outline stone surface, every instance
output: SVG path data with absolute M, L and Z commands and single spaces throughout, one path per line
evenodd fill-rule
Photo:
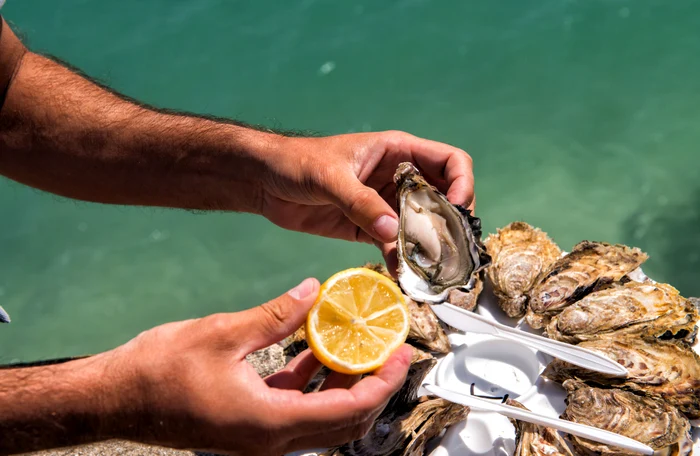
M 246 357 L 247 361 L 255 368 L 259 375 L 265 377 L 282 369 L 285 365 L 285 360 L 284 349 L 279 344 L 275 344 L 263 349 L 252 353 Z
M 216 456 L 209 453 L 177 450 L 118 440 L 111 440 L 93 444 L 36 452 L 24 454 L 28 456 L 112 456 Z M 253 353 L 246 358 L 261 376 L 265 377 L 281 369 L 285 364 L 285 358 L 283 348 L 276 344 Z

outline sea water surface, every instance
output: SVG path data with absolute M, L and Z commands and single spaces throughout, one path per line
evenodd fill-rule
M 487 233 L 514 220 L 524 220 L 547 231 L 566 250 L 584 238 L 639 246 L 651 255 L 643 269 L 655 279 L 672 283 L 686 295 L 700 295 L 700 2 L 691 0 L 329 1 L 136 0 L 113 2 L 78 0 L 9 0 L 1 11 L 35 50 L 57 56 L 123 93 L 156 106 L 222 116 L 287 129 L 313 130 L 325 134 L 398 129 L 467 149 L 474 159 L 479 213 Z M 249 308 L 277 296 L 310 275 L 323 280 L 338 270 L 381 258 L 373 247 L 285 231 L 260 217 L 243 214 L 196 214 L 174 210 L 114 207 L 70 201 L 0 179 L 0 304 L 13 316 L 12 324 L 0 326 L 0 361 L 27 360 L 100 352 L 125 342 L 143 330 L 166 322 Z

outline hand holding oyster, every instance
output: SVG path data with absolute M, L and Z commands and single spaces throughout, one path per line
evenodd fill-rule
M 463 288 L 469 290 L 474 286 L 474 277 L 491 262 L 480 240 L 481 232 L 480 220 L 472 216 L 469 210 L 452 204 L 434 187 L 427 183 L 416 168 L 410 163 L 401 163 L 395 173 L 394 180 L 397 186 L 397 195 L 400 218 L 397 248 L 399 266 L 398 271 L 399 282 L 405 294 L 416 301 L 436 303 L 445 302 L 451 290 Z

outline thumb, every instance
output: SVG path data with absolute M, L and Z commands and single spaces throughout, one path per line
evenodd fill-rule
M 373 189 L 362 184 L 353 174 L 340 181 L 334 193 L 335 203 L 349 219 L 374 239 L 383 243 L 390 243 L 396 240 L 398 232 L 398 219 L 390 205 Z
M 308 278 L 296 287 L 285 294 L 260 306 L 241 312 L 239 321 L 242 327 L 247 329 L 246 340 L 241 344 L 246 354 L 261 349 L 278 342 L 291 334 L 302 326 L 309 311 L 315 302 L 320 285 L 317 279 Z

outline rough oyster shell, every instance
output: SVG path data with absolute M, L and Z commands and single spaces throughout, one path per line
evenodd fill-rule
M 444 330 L 440 324 L 439 320 L 428 304 L 416 302 L 406 296 L 406 301 L 411 317 L 408 337 L 408 341 L 419 345 L 429 350 L 444 354 L 448 353 L 450 349 L 450 343 Z
M 438 398 L 423 397 L 403 413 L 390 412 L 382 414 L 375 422 L 372 428 L 364 438 L 322 454 L 324 456 L 423 456 L 425 452 L 425 445 L 432 438 L 440 434 L 444 428 L 460 422 L 466 419 L 468 412 L 466 407 Z
M 540 276 L 561 256 L 562 252 L 546 233 L 523 222 L 513 222 L 505 227 L 497 230 L 497 234 L 489 236 L 484 242 L 487 251 L 492 259 L 491 265 L 486 269 L 486 273 L 493 286 L 494 293 L 497 297 L 500 306 L 509 317 L 520 317 L 524 315 L 527 308 L 527 293 L 534 285 Z
M 557 431 L 551 428 L 546 427 L 513 419 L 509 419 L 516 429 L 516 447 L 513 456 L 573 456 L 573 455 L 567 444 Z M 528 410 L 523 404 L 509 398 L 505 403 L 508 405 Z
M 575 246 L 570 253 L 553 263 L 547 271 L 530 292 L 529 308 L 527 314 L 527 323 L 534 328 L 541 328 L 546 324 L 551 316 L 561 312 L 564 308 L 590 292 L 598 286 L 617 281 L 641 265 L 649 257 L 643 252 L 637 248 L 600 242 L 583 241 Z
M 464 288 L 457 288 L 450 290 L 446 301 L 449 303 L 467 310 L 471 311 L 475 309 L 478 301 L 478 298 L 483 290 L 484 284 L 482 276 L 482 272 L 474 276 L 471 289 L 468 290 Z
M 469 408 L 441 399 L 435 399 L 427 397 L 417 399 L 417 391 L 425 376 L 436 363 L 435 358 L 422 359 L 414 357 L 415 362 L 410 367 L 407 379 L 401 389 L 392 398 L 385 409 L 375 421 L 367 435 L 361 439 L 330 450 L 322 455 L 327 456 L 400 456 L 422 456 L 427 441 L 440 434 L 444 428 L 466 419 Z
M 677 409 L 660 399 L 639 395 L 632 392 L 618 389 L 608 389 L 594 388 L 573 380 L 568 380 L 563 384 L 569 393 L 566 400 L 567 407 L 560 418 L 593 426 L 626 436 L 646 444 L 656 450 L 663 450 L 662 454 L 685 455 L 692 451 L 692 443 L 690 433 L 690 423 Z M 612 447 L 575 436 L 570 436 L 575 449 L 582 454 L 613 455 L 631 455 L 636 454 L 622 449 Z
M 490 259 L 480 241 L 481 229 L 479 219 L 471 216 L 470 211 L 458 206 L 453 205 L 434 187 L 427 183 L 414 166 L 410 163 L 400 163 L 393 179 L 397 186 L 397 203 L 400 215 L 399 232 L 397 243 L 399 283 L 406 294 L 417 302 L 443 303 L 451 289 L 462 287 L 469 289 L 474 275 L 488 265 Z
M 648 336 L 684 339 L 690 343 L 695 336 L 695 328 L 698 318 L 697 308 L 690 300 L 683 298 L 675 288 L 667 284 L 629 282 L 624 284 L 613 284 L 591 294 L 563 310 L 560 314 L 553 317 L 546 330 L 548 337 L 570 343 L 596 339 L 607 334 L 618 336 L 622 334 L 643 334 Z
M 627 368 L 628 376 L 624 378 L 614 377 L 592 371 L 555 359 L 548 365 L 542 375 L 551 380 L 561 383 L 572 378 L 598 385 L 611 386 L 640 392 L 660 397 L 670 404 L 676 407 L 690 419 L 700 418 L 700 358 L 692 349 L 670 342 L 642 339 L 635 336 L 627 336 L 619 339 L 605 338 L 597 340 L 582 342 L 579 346 L 605 355 Z

